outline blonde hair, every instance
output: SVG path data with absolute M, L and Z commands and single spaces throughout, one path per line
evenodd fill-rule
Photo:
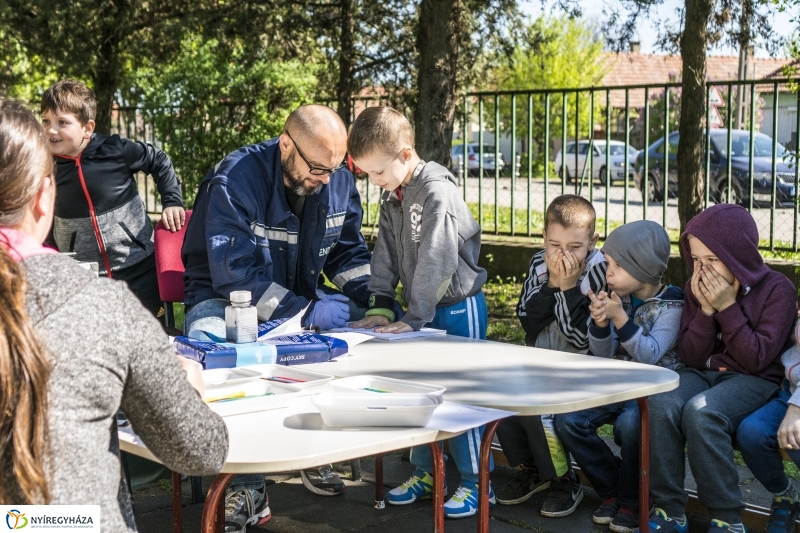
M 22 265 L 12 259 L 4 246 L 0 245 L 0 325 L 0 503 L 34 504 L 49 503 L 50 497 L 45 461 L 49 448 L 47 425 L 47 387 L 51 369 L 51 364 L 44 345 L 39 338 L 27 313 L 25 302 L 26 280 Z M 16 101 L 0 100 L 0 227 L 14 227 L 19 225 L 39 191 L 44 177 L 53 174 L 53 165 L 44 131 L 32 113 Z
M 350 130 L 347 143 L 347 149 L 350 156 L 356 159 L 379 153 L 388 156 L 395 156 L 402 149 L 407 146 L 413 148 L 415 139 L 411 124 L 403 114 L 393 108 L 376 106 L 363 110 L 353 123 Z

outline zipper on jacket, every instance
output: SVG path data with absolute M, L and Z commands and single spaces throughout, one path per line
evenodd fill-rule
M 80 155 L 77 157 L 71 157 L 62 155 L 57 156 L 74 161 L 76 165 L 80 182 L 89 207 L 90 217 L 97 242 L 104 264 L 108 278 L 112 278 L 111 266 L 107 254 L 104 242 L 100 231 L 94 206 L 87 187 L 80 160 Z

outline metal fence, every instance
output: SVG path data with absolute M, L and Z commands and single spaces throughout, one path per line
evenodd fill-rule
M 634 220 L 649 219 L 661 223 L 676 242 L 679 230 L 677 206 L 677 150 L 681 84 L 470 93 L 463 98 L 457 142 L 453 141 L 453 170 L 460 180 L 465 201 L 469 204 L 485 233 L 540 236 L 547 204 L 557 195 L 568 192 L 585 196 L 596 207 L 601 238 L 616 226 Z M 705 122 L 713 127 L 704 129 L 704 208 L 717 202 L 738 202 L 750 211 L 758 224 L 762 248 L 798 251 L 798 167 L 795 163 L 800 100 L 792 79 L 748 81 L 711 81 L 707 88 Z
M 648 219 L 661 223 L 676 242 L 679 231 L 677 204 L 677 151 L 681 88 L 679 83 L 654 85 L 469 93 L 462 98 L 452 151 L 452 170 L 459 180 L 464 197 L 486 234 L 541 236 L 544 210 L 554 197 L 567 192 L 582 195 L 594 204 L 598 217 L 597 229 L 603 239 L 614 227 L 630 221 Z M 793 79 L 774 79 L 751 81 L 712 81 L 707 85 L 705 122 L 713 127 L 704 129 L 704 208 L 717 202 L 737 202 L 749 209 L 758 224 L 762 248 L 798 252 L 798 167 L 795 163 L 800 116 L 800 97 Z M 160 145 L 153 125 L 137 107 L 118 107 L 113 114 L 113 130 L 120 135 Z M 356 179 L 364 208 L 364 233 L 378 221 L 380 189 L 363 176 Z M 136 178 L 149 213 L 161 212 L 158 196 L 151 178 L 141 175 Z M 378 102 L 359 96 L 353 115 Z

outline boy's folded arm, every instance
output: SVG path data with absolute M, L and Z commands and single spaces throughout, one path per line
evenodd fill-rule
M 624 327 L 617 331 L 621 342 L 627 353 L 631 355 L 634 361 L 649 364 L 657 364 L 666 353 L 677 343 L 681 314 L 681 306 L 663 308 L 647 335 L 641 327 L 635 324 L 633 320 L 629 320 Z
M 796 319 L 797 313 L 796 292 L 787 279 L 785 284 L 781 283 L 774 287 L 767 299 L 772 303 L 761 315 L 756 326 L 752 327 L 742 311 L 740 305 L 735 304 L 715 314 L 714 318 L 721 328 L 723 341 L 727 349 L 725 355 L 730 357 L 748 373 L 757 375 L 767 369 L 780 355 Z
M 166 153 L 151 144 L 121 138 L 123 145 L 124 157 L 130 169 L 133 173 L 140 171 L 153 176 L 158 191 L 161 198 L 162 207 L 183 206 L 181 189 L 172 162 Z
M 794 344 L 781 355 L 781 361 L 785 370 L 785 378 L 791 383 L 794 388 L 800 385 L 800 347 L 796 344 Z M 800 405 L 800 402 L 791 402 L 799 405 Z
M 555 317 L 560 330 L 571 345 L 578 349 L 585 349 L 589 346 L 588 337 L 588 328 L 591 321 L 591 313 L 589 307 L 589 298 L 583 295 L 578 287 L 556 293 Z
M 592 322 L 588 329 L 589 352 L 593 355 L 606 358 L 611 358 L 616 353 L 618 345 L 618 340 L 612 332 L 612 328 L 610 324 L 604 327 L 600 327 Z

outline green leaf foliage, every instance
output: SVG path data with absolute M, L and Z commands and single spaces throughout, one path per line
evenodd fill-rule
M 138 78 L 146 111 L 155 124 L 158 138 L 164 142 L 164 149 L 169 154 L 180 177 L 186 206 L 193 203 L 197 187 L 209 170 L 227 154 L 242 146 L 259 142 L 279 135 L 288 114 L 299 105 L 313 102 L 317 81 L 317 65 L 297 59 L 281 59 L 275 49 L 265 48 L 255 55 L 244 43 L 237 41 L 222 44 L 216 39 L 204 39 L 196 34 L 184 39 L 180 53 L 175 61 L 160 68 L 139 72 Z

